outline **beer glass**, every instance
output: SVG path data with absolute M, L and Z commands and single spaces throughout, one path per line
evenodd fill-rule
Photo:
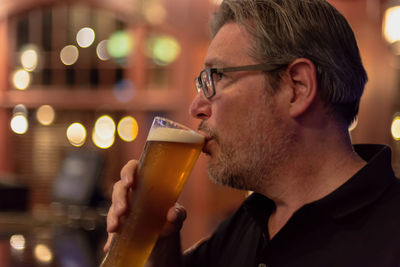
M 128 212 L 121 222 L 121 226 L 114 237 L 108 253 L 100 267 L 143 267 L 151 252 L 166 221 L 167 212 L 175 203 L 201 151 L 204 141 L 203 136 L 188 128 L 165 118 L 155 117 L 147 138 L 144 150 L 140 158 L 130 199 Z

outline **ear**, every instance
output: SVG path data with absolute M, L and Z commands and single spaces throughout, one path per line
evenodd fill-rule
M 317 92 L 317 87 L 316 68 L 312 61 L 308 59 L 304 58 L 300 58 L 295 60 L 288 66 L 287 71 L 290 86 L 292 95 L 290 101 L 290 108 L 289 112 L 292 117 L 297 117 L 301 115 L 308 109 L 315 99 Z

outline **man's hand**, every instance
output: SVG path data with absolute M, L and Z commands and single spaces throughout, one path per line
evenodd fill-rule
M 138 164 L 138 160 L 131 160 L 121 169 L 121 180 L 120 180 L 114 184 L 112 196 L 112 204 L 109 210 L 107 218 L 107 232 L 109 233 L 107 242 L 104 247 L 104 251 L 107 252 L 110 247 L 111 241 L 115 232 L 117 231 L 121 223 L 121 218 L 127 211 L 129 206 L 128 203 L 129 195 L 134 192 L 130 190 L 134 184 L 135 175 Z M 179 236 L 179 232 L 186 217 L 186 212 L 183 206 L 176 203 L 175 206 L 170 208 L 166 215 L 166 223 L 160 235 L 159 241 L 157 243 L 153 251 L 162 251 L 170 255 L 164 255 L 170 258 L 171 254 L 179 254 L 175 257 L 180 258 L 180 252 L 179 239 L 175 238 Z M 161 261 L 162 255 L 157 255 L 157 259 L 149 259 L 149 261 L 154 262 Z

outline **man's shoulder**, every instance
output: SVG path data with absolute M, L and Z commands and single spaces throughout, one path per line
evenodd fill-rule
M 389 205 L 390 207 L 397 208 L 400 210 L 400 179 L 396 177 L 395 176 L 394 182 L 390 184 L 386 190 L 382 195 L 382 197 L 376 202 L 380 205 L 384 205 L 385 206 Z M 399 215 L 400 217 L 400 212 Z
M 377 231 L 390 232 L 392 231 L 400 234 L 400 181 L 397 177 L 394 182 L 390 184 L 383 194 L 371 205 L 371 207 L 366 209 L 366 213 L 368 218 L 366 223 L 376 227 L 381 226 Z

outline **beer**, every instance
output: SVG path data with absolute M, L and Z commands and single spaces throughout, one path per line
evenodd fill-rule
M 149 256 L 166 221 L 166 216 L 168 209 L 174 205 L 200 153 L 204 141 L 202 136 L 194 132 L 189 130 L 166 128 L 152 128 L 147 139 L 144 150 L 140 159 L 131 196 L 129 212 L 123 220 L 119 231 L 115 236 L 108 254 L 100 267 L 143 267 Z

